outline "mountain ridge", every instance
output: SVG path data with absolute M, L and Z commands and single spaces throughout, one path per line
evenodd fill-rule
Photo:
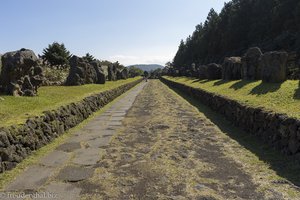
M 164 66 L 157 64 L 137 64 L 133 65 L 126 66 L 129 67 L 134 66 L 144 71 L 149 71 L 154 70 L 159 68 L 163 69 L 161 68 L 164 68 Z

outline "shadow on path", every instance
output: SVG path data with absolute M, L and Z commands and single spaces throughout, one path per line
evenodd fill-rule
M 239 128 L 234 126 L 227 120 L 221 115 L 215 112 L 208 107 L 191 97 L 176 89 L 170 88 L 194 106 L 218 127 L 222 132 L 226 133 L 229 137 L 233 139 L 248 150 L 255 154 L 259 159 L 269 164 L 271 169 L 277 172 L 278 175 L 285 178 L 295 185 L 299 187 L 300 185 L 300 162 L 296 161 L 295 157 L 291 156 L 284 156 L 278 151 L 271 148 L 262 142 L 259 138 L 244 131 Z

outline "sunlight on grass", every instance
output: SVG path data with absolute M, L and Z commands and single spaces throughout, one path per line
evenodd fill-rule
M 29 117 L 41 115 L 43 111 L 55 109 L 60 106 L 79 101 L 88 96 L 118 87 L 127 83 L 132 82 L 139 79 L 141 77 L 136 77 L 125 80 L 109 81 L 102 85 L 100 84 L 90 84 L 79 86 L 53 86 L 43 87 L 39 88 L 38 95 L 37 97 L 16 97 L 10 96 L 0 95 L 4 100 L 0 100 L 0 127 L 16 124 L 24 123 L 27 118 Z
M 243 81 L 245 80 L 229 81 L 216 80 L 212 81 L 204 80 L 199 80 L 195 78 L 181 77 L 171 77 L 165 76 L 165 78 L 174 81 L 196 88 L 200 88 L 207 91 L 217 94 L 222 95 L 246 104 L 256 107 L 263 107 L 270 110 L 280 113 L 284 113 L 292 117 L 300 118 L 300 90 L 299 81 L 293 80 L 289 80 L 282 83 L 262 83 L 262 81 Z

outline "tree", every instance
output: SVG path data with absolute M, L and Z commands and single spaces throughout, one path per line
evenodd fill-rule
M 194 32 L 184 40 L 181 40 L 176 54 L 173 60 L 173 66 L 171 69 L 179 75 L 185 75 L 185 72 L 194 62 L 197 66 L 212 63 L 222 63 L 225 57 L 236 56 L 240 56 L 244 54 L 249 47 L 257 46 L 264 51 L 272 51 L 276 50 L 295 51 L 300 52 L 300 4 L 299 0 L 232 0 L 225 4 L 219 15 L 212 8 L 209 12 L 206 21 L 197 25 Z
M 148 78 L 149 76 L 149 72 L 148 71 L 144 71 L 143 74 L 145 78 Z
M 48 48 L 43 49 L 43 53 L 42 58 L 47 61 L 49 62 L 52 67 L 54 66 L 58 68 L 63 67 L 61 68 L 65 68 L 69 65 L 69 61 L 68 61 L 71 56 L 70 52 L 68 51 L 63 43 L 61 44 L 57 43 L 59 42 L 55 42 L 53 43 L 48 45 Z
M 84 59 L 89 62 L 95 61 L 96 60 L 91 54 L 87 53 L 85 54 L 87 55 L 83 56 L 83 60 Z
M 162 72 L 163 72 L 161 68 L 160 68 L 150 71 L 150 77 L 148 78 L 154 79 L 158 79 L 162 76 Z
M 142 76 L 144 72 L 142 72 L 144 71 L 134 66 L 130 66 L 129 69 L 129 76 L 131 77 Z

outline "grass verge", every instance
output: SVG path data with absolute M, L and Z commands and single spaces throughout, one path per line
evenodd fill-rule
M 59 107 L 70 103 L 79 101 L 88 96 L 118 87 L 125 84 L 138 80 L 140 77 L 130 78 L 126 80 L 110 81 L 106 82 L 106 84 L 90 84 L 79 86 L 53 86 L 41 87 L 38 92 L 38 96 L 34 97 L 16 97 L 4 95 L 0 95 L 0 127 L 23 123 L 30 117 L 41 115 L 43 111 L 55 109 Z
M 20 163 L 13 169 L 0 174 L 0 190 L 4 189 L 5 185 L 9 183 L 15 178 L 29 166 L 35 164 L 44 156 L 51 152 L 66 141 L 70 136 L 83 127 L 95 117 L 101 114 L 107 110 L 116 102 L 121 98 L 125 96 L 129 91 L 136 87 L 136 86 L 131 89 L 125 93 L 115 99 L 111 102 L 106 105 L 98 111 L 92 114 L 89 118 L 85 120 L 75 127 L 67 131 L 67 132 L 55 139 L 50 143 L 41 148 L 36 151 L 32 152 L 32 154 Z
M 204 80 L 200 80 L 195 78 L 181 77 L 173 77 L 165 76 L 166 79 L 184 84 L 190 86 L 194 88 L 199 88 L 212 93 L 218 94 L 251 106 L 254 107 L 263 107 L 268 110 L 274 111 L 278 113 L 284 113 L 291 117 L 300 118 L 300 82 L 293 80 L 289 80 L 282 83 L 264 83 L 261 81 L 244 81 L 246 80 L 230 81 L 216 80 L 212 81 Z

